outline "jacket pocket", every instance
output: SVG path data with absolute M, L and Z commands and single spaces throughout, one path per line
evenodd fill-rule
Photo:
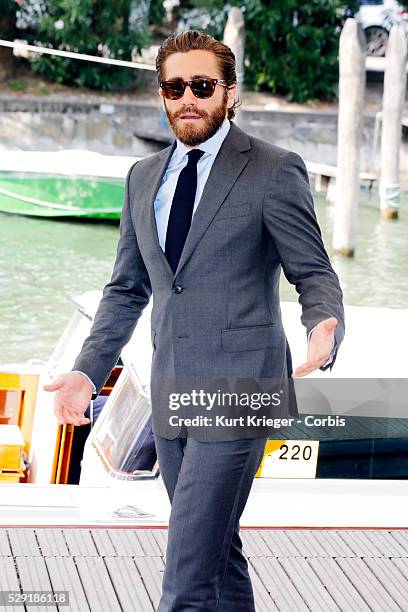
M 282 337 L 279 327 L 275 324 L 263 325 L 239 328 L 234 328 L 221 330 L 221 341 L 223 350 L 227 352 L 246 351 L 258 350 L 272 348 L 277 348 L 281 345 Z
M 249 214 L 252 206 L 250 202 L 245 202 L 247 203 L 236 205 L 230 205 L 222 206 L 214 217 L 214 221 L 222 220 L 224 219 L 228 219 L 245 216 Z

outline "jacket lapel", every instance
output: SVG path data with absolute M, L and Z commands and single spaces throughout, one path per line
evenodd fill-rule
M 170 146 L 162 150 L 156 157 L 157 163 L 150 176 L 150 180 L 145 195 L 148 208 L 149 224 L 149 229 L 159 260 L 167 273 L 173 279 L 179 272 L 191 256 L 219 208 L 225 199 L 248 162 L 249 158 L 244 152 L 250 150 L 251 146 L 247 134 L 232 122 L 230 129 L 216 157 L 205 185 L 200 202 L 194 214 L 191 225 L 180 259 L 178 266 L 174 275 L 165 255 L 160 246 L 159 242 L 154 210 L 154 203 L 163 177 L 176 145 L 176 141 Z
M 251 147 L 247 134 L 233 123 L 231 123 L 230 129 L 216 157 L 207 180 L 198 206 L 193 216 L 192 223 L 176 271 L 175 276 L 179 273 L 194 251 L 215 215 L 249 160 L 249 156 L 245 154 Z
M 173 272 L 161 247 L 159 241 L 154 209 L 154 203 L 163 177 L 175 148 L 176 148 L 176 141 L 169 147 L 167 147 L 158 153 L 156 158 L 157 164 L 149 179 L 149 184 L 146 195 L 146 202 L 148 207 L 149 227 L 152 239 L 154 243 L 156 252 L 161 263 L 164 267 L 167 273 L 173 278 Z

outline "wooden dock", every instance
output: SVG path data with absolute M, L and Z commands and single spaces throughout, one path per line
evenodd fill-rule
M 408 530 L 384 529 L 363 530 L 337 529 L 249 529 L 242 528 L 241 532 L 255 593 L 257 612 L 327 612 L 331 611 L 360 612 L 408 611 Z M 157 609 L 160 597 L 167 533 L 167 528 L 16 528 L 0 528 L 0 590 L 47 591 L 69 591 L 69 606 L 29 606 L 26 610 L 42 612 L 46 610 L 112 612 L 152 612 Z M 24 607 L 0 606 L 0 610 L 20 612 Z

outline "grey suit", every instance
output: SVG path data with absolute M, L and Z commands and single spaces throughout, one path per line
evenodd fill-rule
M 158 241 L 153 208 L 155 197 L 175 144 L 135 164 L 128 173 L 117 255 L 111 281 L 106 285 L 93 327 L 72 369 L 84 371 L 100 390 L 116 361 L 124 344 L 129 340 L 137 320 L 153 292 L 152 332 L 153 352 L 151 387 L 154 432 L 171 440 L 181 432 L 169 425 L 159 381 L 198 377 L 283 378 L 291 375 L 291 358 L 281 319 L 278 290 L 281 267 L 289 281 L 296 285 L 302 307 L 302 321 L 308 332 L 323 319 L 334 316 L 340 321 L 335 333 L 338 347 L 344 335 L 344 315 L 340 285 L 324 248 L 316 218 L 305 165 L 300 155 L 248 135 L 233 123 L 212 167 L 174 276 Z
M 290 352 L 282 324 L 279 300 L 279 279 L 281 267 L 290 282 L 296 285 L 302 307 L 302 321 L 308 332 L 323 319 L 334 316 L 340 321 L 335 333 L 338 347 L 344 335 L 344 316 L 340 286 L 324 248 L 316 219 L 305 166 L 299 155 L 250 136 L 232 123 L 211 169 L 174 276 L 159 244 L 153 207 L 155 198 L 175 144 L 135 164 L 128 173 L 117 256 L 111 281 L 106 287 L 91 331 L 72 369 L 84 371 L 100 390 L 132 332 L 141 313 L 153 293 L 152 329 L 153 355 L 151 381 L 153 428 L 162 477 L 172 504 L 160 612 L 255 612 L 253 593 L 239 534 L 239 521 L 264 450 L 266 438 L 225 441 L 203 441 L 166 425 L 167 407 L 161 392 L 163 380 L 229 377 L 251 379 L 288 379 L 292 371 Z

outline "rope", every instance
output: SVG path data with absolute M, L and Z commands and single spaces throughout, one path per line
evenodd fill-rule
M 65 51 L 38 46 L 31 45 L 15 41 L 14 42 L 0 39 L 0 46 L 30 51 L 37 53 L 41 53 L 46 54 L 93 62 L 132 68 L 137 69 L 142 69 L 155 71 L 156 67 L 149 64 L 140 63 L 122 60 L 112 59 L 96 56 L 74 52 Z

